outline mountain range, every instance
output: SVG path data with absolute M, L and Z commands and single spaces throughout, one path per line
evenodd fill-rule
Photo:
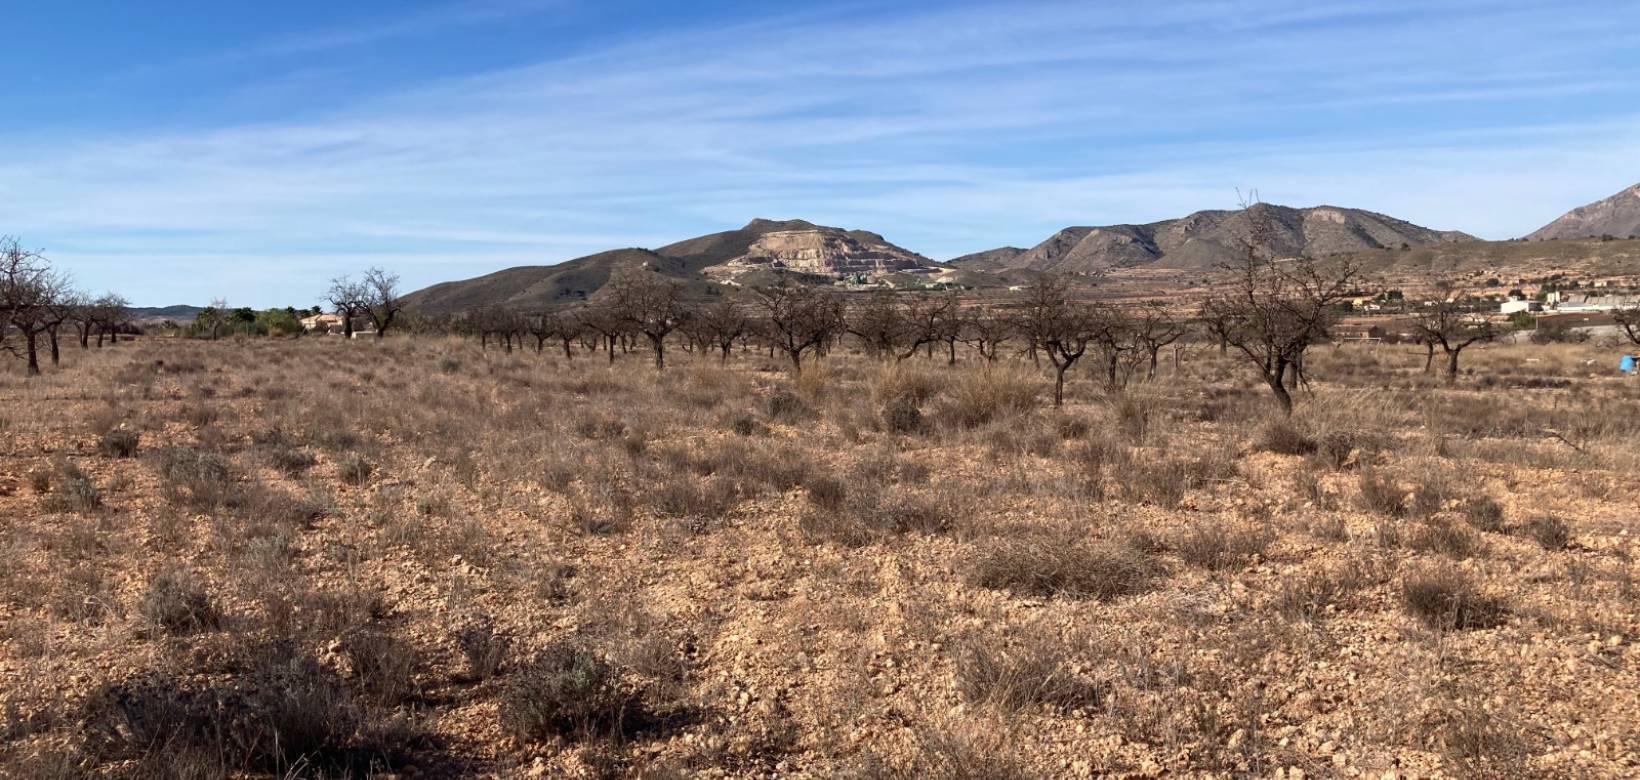
M 1206 270 L 1236 256 L 1253 214 L 1263 213 L 1273 230 L 1271 244 L 1278 256 L 1382 254 L 1388 263 L 1440 264 L 1446 248 L 1490 246 L 1463 232 L 1428 228 L 1377 212 L 1324 205 L 1304 209 L 1258 203 L 1247 210 L 1204 210 L 1184 217 L 1143 224 L 1066 227 L 1030 248 L 1000 247 L 939 263 L 870 232 L 818 225 L 802 220 L 755 219 L 740 228 L 688 239 L 655 249 L 631 248 L 611 250 L 551 265 L 518 266 L 475 278 L 438 284 L 404 296 L 407 307 L 426 312 L 457 312 L 489 304 L 534 310 L 590 297 L 622 264 L 647 266 L 686 283 L 692 294 L 704 295 L 725 285 L 757 285 L 773 279 L 776 272 L 806 273 L 820 278 L 885 276 L 978 285 L 1014 284 L 1041 272 L 1084 274 L 1136 268 Z M 1639 184 L 1602 201 L 1580 207 L 1528 236 L 1529 240 L 1640 235 L 1640 188 Z M 1463 250 L 1466 257 L 1485 250 Z
M 1611 237 L 1622 238 L 1640 236 L 1640 183 L 1605 199 L 1574 209 L 1527 236 L 1527 240 L 1542 240 Z

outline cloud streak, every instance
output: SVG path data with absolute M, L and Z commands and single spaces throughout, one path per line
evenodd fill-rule
M 311 302 L 325 278 L 371 264 L 399 266 L 408 284 L 417 285 L 626 245 L 655 245 L 762 216 L 795 217 L 870 229 L 932 257 L 1035 241 L 1068 224 L 1148 221 L 1232 203 L 1234 186 L 1257 186 L 1269 201 L 1367 207 L 1424 224 L 1497 237 L 1523 234 L 1569 207 L 1633 183 L 1640 165 L 1632 72 L 1635 33 L 1604 4 L 1446 3 L 1314 4 L 1268 0 L 1252 3 L 974 5 L 860 17 L 838 12 L 759 18 L 728 25 L 682 27 L 604 43 L 578 55 L 362 97 L 345 110 L 259 123 L 103 136 L 91 129 L 70 138 L 4 138 L 18 153 L 0 162 L 0 213 L 94 286 L 118 287 L 147 302 L 202 300 L 221 294 L 262 305 Z M 372 30 L 332 31 L 279 45 L 368 47 L 372 35 L 421 35 L 436 14 Z M 496 20 L 520 6 L 488 4 Z

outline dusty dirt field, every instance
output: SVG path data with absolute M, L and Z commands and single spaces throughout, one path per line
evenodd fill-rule
M 474 342 L 407 338 L 378 343 L 320 340 L 201 343 L 151 340 L 66 355 L 64 367 L 39 379 L 0 374 L 0 775 L 16 777 L 1218 777 L 1632 777 L 1640 772 L 1640 612 L 1635 583 L 1640 518 L 1640 386 L 1610 377 L 1615 354 L 1587 346 L 1475 348 L 1456 389 L 1421 374 L 1422 354 L 1391 347 L 1318 348 L 1292 423 L 1271 422 L 1268 400 L 1244 366 L 1205 347 L 1123 394 L 1109 394 L 1079 368 L 1063 413 L 1045 403 L 1051 382 L 1023 361 L 889 364 L 833 353 L 794 380 L 777 361 L 742 353 L 726 364 L 679 351 L 659 375 L 646 357 L 482 352 Z

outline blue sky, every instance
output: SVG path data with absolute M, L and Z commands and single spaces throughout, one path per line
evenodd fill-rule
M 236 305 L 311 305 L 333 276 L 379 265 L 399 272 L 407 288 L 624 246 L 653 246 L 771 216 L 868 229 L 937 259 L 1007 244 L 1029 246 L 1066 225 L 1152 221 L 1235 204 L 1235 188 L 1255 187 L 1269 203 L 1355 206 L 1494 239 L 1522 235 L 1570 208 L 1640 182 L 1640 4 L 1629 2 L 1402 1 L 1313 3 L 1294 0 L 1018 3 L 457 0 L 246 3 L 196 0 L 11 0 L 4 11 L 8 44 L 0 49 L 0 234 L 17 234 L 94 290 L 117 289 L 144 306 L 225 298 Z

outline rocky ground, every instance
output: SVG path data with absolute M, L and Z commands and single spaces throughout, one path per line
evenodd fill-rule
M 793 379 L 779 362 L 743 352 L 727 363 L 678 352 L 661 373 L 642 355 L 504 353 L 442 338 L 349 343 L 312 339 L 213 343 L 149 340 L 68 355 L 42 379 L 0 374 L 0 775 L 23 777 L 1218 777 L 1629 777 L 1640 773 L 1640 610 L 1635 584 L 1640 518 L 1640 388 L 1611 376 L 1611 353 L 1588 345 L 1476 348 L 1455 388 L 1422 374 L 1422 353 L 1398 347 L 1317 348 L 1295 418 L 1281 422 L 1245 365 L 1204 346 L 1118 393 L 1077 371 L 1064 410 L 1049 409 L 1046 378 L 1023 360 L 883 363 L 834 353 Z

